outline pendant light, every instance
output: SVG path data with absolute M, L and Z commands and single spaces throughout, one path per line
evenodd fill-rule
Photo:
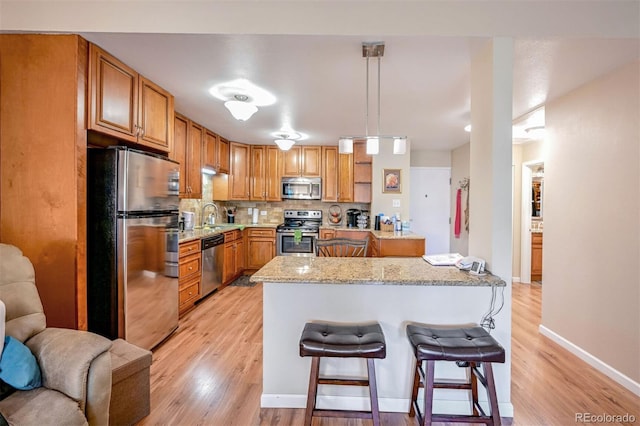
M 362 42 L 362 54 L 366 61 L 366 97 L 365 120 L 365 136 L 341 136 L 339 140 L 339 153 L 344 154 L 353 153 L 353 143 L 354 139 L 364 139 L 366 142 L 366 153 L 369 155 L 375 155 L 379 153 L 381 139 L 392 139 L 394 142 L 393 153 L 402 155 L 406 153 L 406 136 L 386 136 L 380 135 L 380 116 L 381 94 L 380 86 L 381 64 L 381 58 L 384 54 L 385 42 Z M 378 73 L 377 76 L 377 126 L 375 135 L 369 135 L 369 88 L 370 84 L 369 79 L 369 66 L 370 58 L 377 58 Z

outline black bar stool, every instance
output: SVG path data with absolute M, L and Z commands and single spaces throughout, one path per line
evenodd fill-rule
M 375 426 L 380 425 L 374 361 L 375 358 L 382 359 L 386 357 L 386 345 L 384 335 L 379 324 L 357 325 L 340 325 L 325 323 L 306 323 L 300 341 L 300 356 L 304 357 L 311 356 L 312 360 L 305 418 L 305 426 L 310 426 L 314 416 L 321 417 L 340 417 L 372 419 Z M 328 410 L 315 408 L 318 384 L 339 385 L 368 386 L 370 395 L 371 411 Z M 320 357 L 359 358 L 367 358 L 368 379 L 319 378 Z
M 499 426 L 501 423 L 492 368 L 492 362 L 505 363 L 505 350 L 486 330 L 479 326 L 456 328 L 444 326 L 429 326 L 407 325 L 406 332 L 416 358 L 416 363 L 409 416 L 414 417 L 417 412 L 419 423 L 424 426 L 428 426 L 435 422 L 461 422 L 482 423 Z M 435 388 L 471 390 L 474 415 L 446 415 L 433 413 L 433 393 Z M 435 361 L 456 361 L 457 365 L 469 369 L 470 381 L 466 383 L 439 381 L 434 380 Z M 491 412 L 487 415 L 478 403 L 477 384 L 478 380 L 486 388 Z M 424 416 L 420 411 L 417 400 L 419 387 L 424 387 Z M 423 368 L 423 362 L 426 362 L 426 374 Z M 483 374 L 477 366 L 482 366 Z

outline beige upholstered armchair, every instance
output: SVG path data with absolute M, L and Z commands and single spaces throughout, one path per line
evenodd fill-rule
M 46 328 L 46 320 L 35 283 L 35 273 L 31 263 L 17 247 L 0 243 L 0 299 L 6 306 L 6 317 L 5 332 L 25 344 L 35 356 L 41 370 L 42 387 L 27 391 L 16 391 L 0 402 L 0 412 L 10 424 L 23 425 L 74 425 L 79 424 L 108 425 L 109 407 L 111 391 L 111 360 L 109 352 L 111 341 L 101 336 L 92 333 L 70 329 Z

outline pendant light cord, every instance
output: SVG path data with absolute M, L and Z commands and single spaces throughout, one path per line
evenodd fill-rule
M 365 134 L 367 138 L 369 135 L 369 58 L 370 60 L 369 55 L 367 55 L 366 60 L 366 113 Z
M 378 97 L 377 114 L 377 136 L 379 139 L 380 133 L 380 107 L 381 103 L 380 86 L 381 77 L 380 73 L 381 69 L 381 59 L 379 55 L 377 59 L 378 61 L 378 73 L 377 77 L 378 81 L 377 93 Z

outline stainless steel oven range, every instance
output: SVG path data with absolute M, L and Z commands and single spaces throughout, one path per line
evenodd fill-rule
M 322 222 L 322 210 L 284 210 L 284 223 L 280 225 L 276 228 L 276 241 L 277 255 L 304 256 L 315 256 L 316 241 L 319 237 L 319 229 Z M 299 233 L 299 238 L 296 238 L 296 233 Z

